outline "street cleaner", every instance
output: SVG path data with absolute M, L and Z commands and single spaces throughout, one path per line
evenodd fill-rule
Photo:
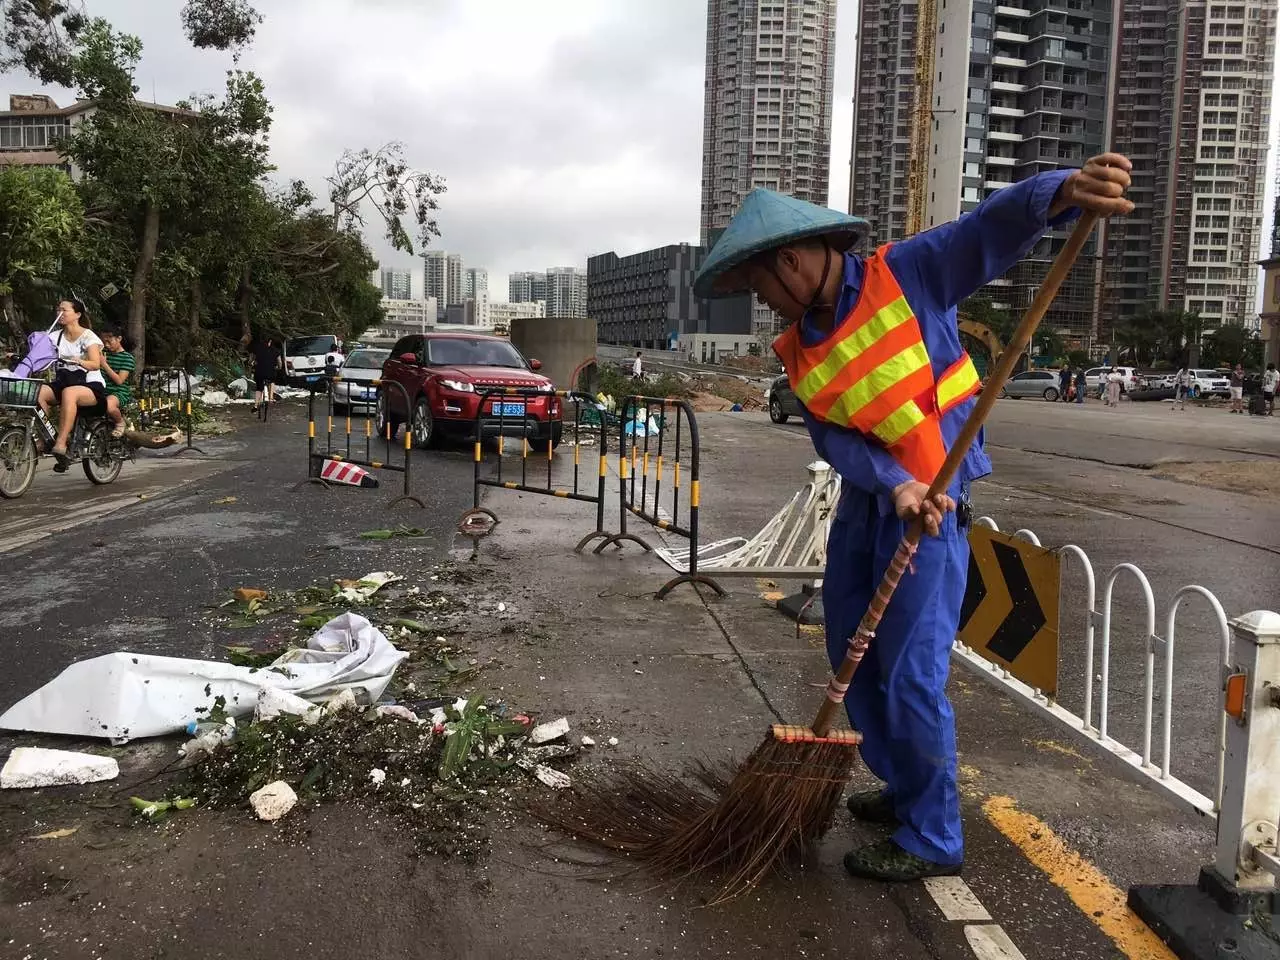
M 836 668 L 910 521 L 921 516 L 926 532 L 845 698 L 851 726 L 863 734 L 862 757 L 885 787 L 852 794 L 847 807 L 856 819 L 897 826 L 892 838 L 851 851 L 844 860 L 853 875 L 897 882 L 960 872 L 964 853 L 958 788 L 954 714 L 945 692 L 950 649 L 956 636 L 968 569 L 969 485 L 992 471 L 980 434 L 947 494 L 928 501 L 926 491 L 973 406 L 980 379 L 957 334 L 957 305 L 1011 268 L 1050 227 L 1059 227 L 1089 209 L 1104 217 L 1128 212 L 1129 160 L 1117 154 L 1103 154 L 1079 170 L 1046 172 L 1001 189 L 959 219 L 863 255 L 850 252 L 867 233 L 867 221 L 759 188 L 750 194 L 710 253 L 694 284 L 700 298 L 750 292 L 789 322 L 772 347 L 784 365 L 816 450 L 842 477 L 842 493 L 828 543 L 823 588 L 828 655 Z

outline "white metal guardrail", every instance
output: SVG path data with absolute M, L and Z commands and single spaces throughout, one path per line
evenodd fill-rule
M 1163 637 L 1156 632 L 1157 606 L 1150 583 L 1139 567 L 1122 562 L 1110 570 L 1104 583 L 1101 613 L 1096 607 L 1096 575 L 1090 557 L 1078 545 L 1070 544 L 1056 549 L 1063 561 L 1062 576 L 1065 581 L 1070 566 L 1079 565 L 1085 576 L 1084 690 L 1081 714 L 1077 715 L 1055 699 L 1013 677 L 1007 670 L 984 659 L 973 650 L 957 641 L 952 654 L 958 661 L 1008 691 L 1040 713 L 1065 726 L 1128 764 L 1189 809 L 1215 819 L 1222 800 L 1227 716 L 1221 709 L 1216 738 L 1217 770 L 1213 797 L 1206 796 L 1173 774 L 1172 722 L 1175 708 L 1174 679 L 1177 616 L 1187 598 L 1199 598 L 1209 606 L 1221 638 L 1219 666 L 1225 680 L 1230 653 L 1231 633 L 1223 606 L 1209 590 L 1199 585 L 1184 586 L 1174 594 L 1166 615 Z M 1132 578 L 1139 585 L 1145 612 L 1144 698 L 1141 753 L 1119 742 L 1110 732 L 1112 638 L 1113 632 L 1112 602 L 1116 584 L 1124 575 Z M 1164 659 L 1161 681 L 1160 751 L 1158 764 L 1153 761 L 1154 710 L 1157 654 Z M 1022 529 L 1013 534 L 1040 546 L 1040 541 L 1032 531 Z M 988 516 L 974 522 L 998 531 L 998 524 Z M 1097 724 L 1094 720 L 1094 684 L 1098 685 Z M 1095 640 L 1100 631 L 1100 651 Z
M 840 476 L 826 462 L 816 461 L 808 465 L 809 482 L 751 538 L 734 538 L 715 542 L 702 547 L 698 556 L 698 571 L 713 577 L 752 576 L 786 578 L 821 579 L 825 570 L 826 544 L 840 495 Z M 654 551 L 660 558 L 678 572 L 686 572 L 689 564 L 689 548 L 674 549 L 663 547 Z

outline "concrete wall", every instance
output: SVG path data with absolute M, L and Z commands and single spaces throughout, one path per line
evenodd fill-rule
M 559 389 L 575 389 L 574 374 L 583 366 L 594 362 L 597 346 L 597 326 L 595 320 L 588 318 L 547 317 L 543 318 L 515 318 L 510 323 L 510 340 L 527 358 L 540 360 L 542 364 L 541 373 L 551 378 Z

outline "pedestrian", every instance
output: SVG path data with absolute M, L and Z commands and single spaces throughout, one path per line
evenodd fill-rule
M 1243 414 L 1244 410 L 1243 403 L 1243 383 L 1244 377 L 1242 365 L 1238 362 L 1231 371 L 1229 380 L 1230 388 L 1231 403 L 1229 412 Z
M 643 373 L 642 362 L 642 355 L 641 351 L 637 350 L 632 366 L 632 374 L 634 379 L 640 379 Z
M 254 368 L 254 409 L 260 408 L 264 402 L 275 402 L 275 384 L 281 363 L 282 353 L 271 336 L 258 339 L 253 349 Z
M 847 805 L 856 818 L 898 825 L 891 839 L 856 849 L 844 858 L 852 875 L 899 881 L 959 873 L 963 859 L 954 716 L 944 690 L 968 572 L 968 485 L 992 470 L 979 436 L 948 491 L 927 499 L 928 488 L 972 409 L 980 378 L 957 336 L 956 305 L 1005 273 L 1052 227 L 1059 228 L 1084 208 L 1105 216 L 1133 209 L 1123 197 L 1132 164 L 1119 154 L 1103 154 L 1077 170 L 1047 171 L 992 193 L 969 214 L 863 256 L 848 252 L 867 234 L 867 221 L 762 189 L 751 192 L 708 256 L 694 284 L 698 298 L 752 293 L 790 323 L 773 344 L 796 394 L 815 449 L 842 477 L 842 493 L 829 534 L 824 584 L 827 651 L 833 667 L 839 664 L 909 522 L 919 518 L 926 532 L 855 676 L 845 701 L 851 725 L 863 735 L 861 756 L 886 786 L 852 795 Z
M 1192 384 L 1192 378 L 1189 370 L 1184 364 L 1175 375 L 1175 392 L 1174 403 L 1171 409 L 1180 409 L 1185 411 L 1185 401 Z
M 1107 406 L 1114 407 L 1118 407 L 1121 391 L 1121 386 L 1123 377 L 1118 368 L 1112 367 L 1105 378 L 1106 388 L 1106 400 Z
M 1059 394 L 1062 402 L 1070 402 L 1070 388 L 1072 376 L 1069 366 L 1065 366 L 1059 373 Z
M 1275 395 L 1280 384 L 1280 373 L 1277 369 L 1276 363 L 1268 363 L 1262 379 L 1263 400 L 1267 408 L 1266 412 L 1268 416 L 1274 416 Z
M 1075 402 L 1083 405 L 1087 391 L 1087 378 L 1083 367 L 1078 365 L 1075 375 Z

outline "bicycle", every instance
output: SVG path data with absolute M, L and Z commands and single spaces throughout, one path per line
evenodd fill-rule
M 38 459 L 53 454 L 37 452 L 36 439 L 40 440 L 45 451 L 52 451 L 56 438 L 56 431 L 46 414 L 38 408 L 39 388 L 47 383 L 42 379 L 0 379 L 0 498 L 15 499 L 24 495 L 33 483 Z M 133 459 L 132 450 L 124 439 L 111 436 L 111 424 L 104 403 L 80 410 L 66 450 L 71 461 L 80 461 L 87 480 L 96 485 L 108 485 L 117 479 L 125 461 Z

